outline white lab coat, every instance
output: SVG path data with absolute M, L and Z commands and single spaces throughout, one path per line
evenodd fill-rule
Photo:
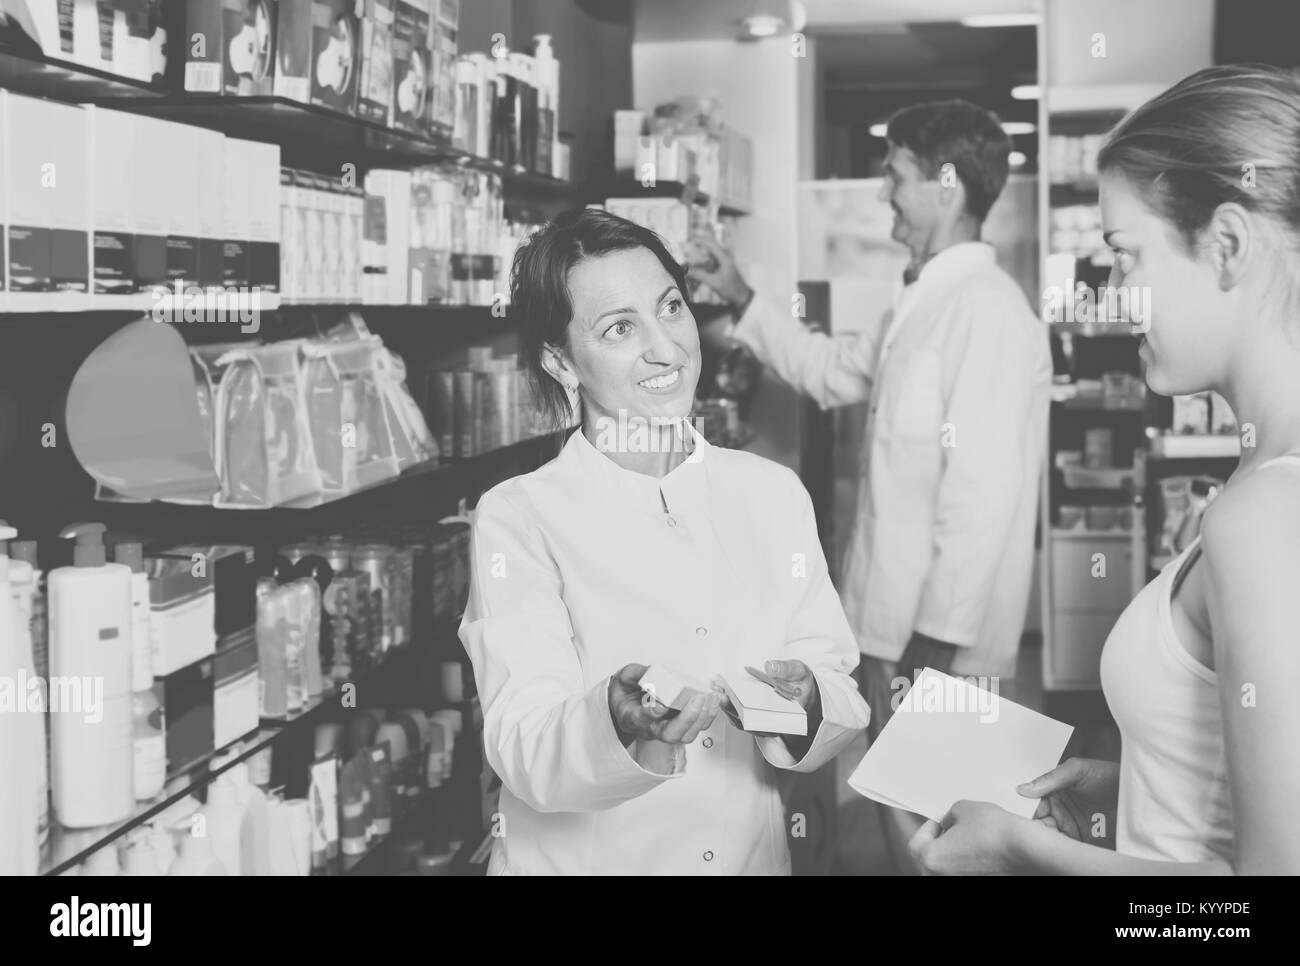
M 859 656 L 820 550 L 811 501 L 795 473 L 751 454 L 712 447 L 698 435 L 695 453 L 661 480 L 622 469 L 577 431 L 557 458 L 538 470 L 495 486 L 479 502 L 473 531 L 471 596 L 459 633 L 471 659 L 484 712 L 486 758 L 502 780 L 503 834 L 495 840 L 488 872 L 496 874 L 788 874 L 790 866 L 778 771 L 809 772 L 831 760 L 867 723 L 868 711 L 850 676 Z M 771 657 L 801 659 L 816 673 L 824 719 L 807 754 L 797 762 L 781 739 L 741 733 L 723 714 L 689 747 L 675 773 L 663 774 L 643 768 L 617 739 L 606 698 L 610 677 L 628 663 L 664 664 L 704 684 L 724 670 L 758 665 Z
M 827 407 L 863 402 L 870 404 L 856 519 L 847 549 L 841 593 L 862 653 L 893 662 L 900 657 L 913 630 L 960 647 L 951 673 L 1012 676 L 1032 580 L 1034 529 L 1046 440 L 1052 368 L 1048 332 L 1013 279 L 996 265 L 991 245 L 973 242 L 955 245 L 935 255 L 880 321 L 850 336 L 836 337 L 809 330 L 798 320 L 756 297 L 732 331 L 789 384 Z

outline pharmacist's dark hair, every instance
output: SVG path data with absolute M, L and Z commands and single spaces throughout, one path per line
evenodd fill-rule
M 926 179 L 938 179 L 944 164 L 951 163 L 965 190 L 967 212 L 982 223 L 1007 181 L 1012 143 L 995 114 L 968 101 L 956 99 L 921 103 L 898 111 L 887 122 L 887 140 L 914 153 Z
M 1192 74 L 1130 113 L 1107 136 L 1098 155 L 1098 170 L 1121 173 L 1154 214 L 1170 225 L 1188 253 L 1197 251 L 1201 234 L 1220 204 L 1231 203 L 1274 220 L 1292 238 L 1292 255 L 1300 248 L 1300 72 L 1262 64 L 1239 64 L 1211 67 Z
M 534 233 L 517 251 L 511 271 L 511 313 L 519 322 L 523 364 L 536 401 L 550 425 L 558 430 L 568 422 L 569 410 L 566 392 L 542 365 L 546 346 L 565 347 L 574 310 L 569 285 L 569 272 L 586 259 L 616 252 L 644 248 L 655 256 L 675 282 L 685 300 L 687 293 L 686 275 L 656 232 L 596 207 L 563 212 Z

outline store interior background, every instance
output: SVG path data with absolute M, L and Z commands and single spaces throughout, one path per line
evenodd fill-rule
M 1095 205 L 1095 186 L 1085 177 L 1056 178 L 1048 162 L 1051 133 L 1098 134 L 1129 109 L 1187 74 L 1214 63 L 1251 59 L 1300 64 L 1296 32 L 1275 29 L 1293 4 L 1231 0 L 749 0 L 462 0 L 459 50 L 488 51 L 499 34 L 512 46 L 548 32 L 561 63 L 559 132 L 571 148 L 570 190 L 520 185 L 518 202 L 542 216 L 615 194 L 611 130 L 615 111 L 631 108 L 649 112 L 683 94 L 717 98 L 726 124 L 752 142 L 751 207 L 728 220 L 733 247 L 747 280 L 766 296 L 786 303 L 796 291 L 807 299 L 808 316 L 841 333 L 884 306 L 904 261 L 874 200 L 885 141 L 870 130 L 901 105 L 932 98 L 965 97 L 1029 128 L 1013 137 L 1022 159 L 989 221 L 988 236 L 1034 305 L 1059 270 L 1086 272 L 1078 251 L 1053 252 L 1054 208 Z M 0 507 L 42 539 L 74 519 L 100 519 L 122 531 L 224 543 L 259 543 L 271 532 L 290 540 L 298 529 L 323 534 L 381 515 L 416 523 L 441 521 L 458 514 L 500 478 L 534 468 L 547 454 L 537 446 L 505 448 L 456 470 L 313 509 L 309 524 L 297 510 L 231 511 L 102 503 L 67 447 L 44 448 L 30 428 L 52 421 L 63 429 L 62 405 L 77 367 L 118 321 L 88 315 L 51 326 L 33 318 L 7 320 L 0 360 Z M 1110 622 L 1152 572 L 1150 500 L 1160 472 L 1229 473 L 1232 459 L 1200 456 L 1159 469 L 1155 450 L 1147 475 L 1117 472 L 1149 457 L 1146 427 L 1169 426 L 1169 403 L 1148 397 L 1139 410 L 1103 411 L 1096 419 L 1115 428 L 1116 470 L 1087 497 L 1133 509 L 1134 526 L 1060 537 L 1066 474 L 1054 464 L 1044 472 L 1039 551 L 1017 685 L 1020 700 L 1077 726 L 1069 753 L 1117 757 L 1119 740 L 1097 686 L 1096 660 Z M 853 509 L 864 414 L 856 406 L 825 414 L 766 372 L 745 399 L 746 448 L 797 469 L 812 494 L 828 559 L 837 570 Z M 870 805 L 843 782 L 865 750 L 865 736 L 839 762 L 798 783 L 788 809 L 808 816 L 808 838 L 791 840 L 797 874 L 892 872 Z M 455 365 L 475 346 L 510 352 L 516 340 L 509 322 L 447 311 L 435 336 L 396 312 L 361 310 L 374 331 L 409 360 Z M 1134 345 L 1121 339 L 1080 340 L 1057 352 L 1058 376 L 1094 378 L 1117 369 L 1138 376 Z M 1067 566 L 1099 548 L 1126 562 L 1103 594 L 1065 577 Z M 1054 403 L 1052 451 L 1078 449 L 1096 406 L 1075 412 Z M 463 658 L 454 640 L 415 677 L 390 676 L 383 682 L 414 702 L 441 660 Z M 774 37 L 742 37 L 739 21 L 757 14 L 778 15 L 786 24 Z M 302 331 L 303 313 L 286 313 L 273 331 L 289 335 Z M 973 26 L 967 17 L 1031 16 L 1020 24 Z M 726 319 L 714 308 L 699 315 L 708 338 Z M 1107 56 L 1092 57 L 1092 37 L 1106 35 Z M 1038 98 L 1018 99 L 1011 90 L 1036 85 Z M 791 25 L 802 33 L 800 55 L 793 54 Z M 482 871 L 482 854 L 462 871 Z

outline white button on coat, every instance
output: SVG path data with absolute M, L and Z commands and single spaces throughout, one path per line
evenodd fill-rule
M 459 633 L 473 664 L 483 708 L 485 755 L 503 783 L 500 804 L 505 834 L 492 843 L 491 874 L 686 874 L 700 872 L 700 855 L 717 850 L 709 874 L 786 874 L 790 864 L 777 774 L 782 770 L 810 772 L 831 760 L 866 725 L 869 714 L 851 676 L 859 655 L 821 553 L 811 501 L 795 473 L 752 454 L 712 447 L 697 434 L 695 453 L 661 480 L 620 468 L 576 431 L 559 457 L 537 471 L 499 484 L 480 499 L 472 538 L 472 594 Z M 807 753 L 797 761 L 781 738 L 735 734 L 706 752 L 699 742 L 686 747 L 683 761 L 635 759 L 617 738 L 608 707 L 609 677 L 628 664 L 664 663 L 706 684 L 725 667 L 761 666 L 770 658 L 801 659 L 814 671 L 824 716 Z M 708 614 L 708 647 L 702 646 L 690 616 Z M 720 711 L 708 734 L 714 739 L 733 726 Z M 664 506 L 681 525 L 666 528 Z

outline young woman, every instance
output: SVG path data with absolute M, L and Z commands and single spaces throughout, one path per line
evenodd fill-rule
M 851 677 L 858 651 L 824 563 L 810 498 L 793 472 L 752 454 L 713 447 L 688 424 L 701 365 L 698 331 L 687 302 L 684 274 L 654 233 L 601 210 L 563 214 L 533 237 L 517 256 L 512 283 L 512 313 L 521 320 L 524 362 L 558 426 L 580 402 L 582 421 L 557 458 L 535 472 L 504 482 L 482 497 L 475 513 L 470 601 L 459 632 L 472 661 L 483 705 L 486 757 L 502 781 L 500 828 L 489 865 L 492 874 L 789 874 L 790 860 L 778 779 L 782 772 L 810 772 L 830 760 L 867 724 L 868 711 Z M 756 735 L 729 725 L 712 679 L 748 666 L 762 668 L 807 711 L 807 736 Z M 648 665 L 659 665 L 696 684 L 698 693 L 675 712 L 643 694 L 639 682 Z
M 1199 71 L 1139 108 L 1112 131 L 1098 158 L 1105 239 L 1116 254 L 1111 285 L 1145 288 L 1151 295 L 1150 327 L 1139 349 L 1150 388 L 1167 396 L 1215 389 L 1231 404 L 1243 431 L 1242 458 L 1223 491 L 1206 512 L 1200 538 L 1163 569 L 1122 614 L 1105 644 L 1101 669 L 1104 692 L 1122 733 L 1120 763 L 1073 759 L 1021 788 L 1020 794 L 1041 799 L 1033 822 L 986 803 L 958 802 L 941 823 L 928 822 L 911 841 L 913 856 L 932 873 L 1197 874 L 1300 874 L 1300 839 L 1292 816 L 1300 794 L 1300 386 L 1300 77 L 1265 66 L 1230 66 Z M 1114 828 L 1115 850 L 1094 846 Z

